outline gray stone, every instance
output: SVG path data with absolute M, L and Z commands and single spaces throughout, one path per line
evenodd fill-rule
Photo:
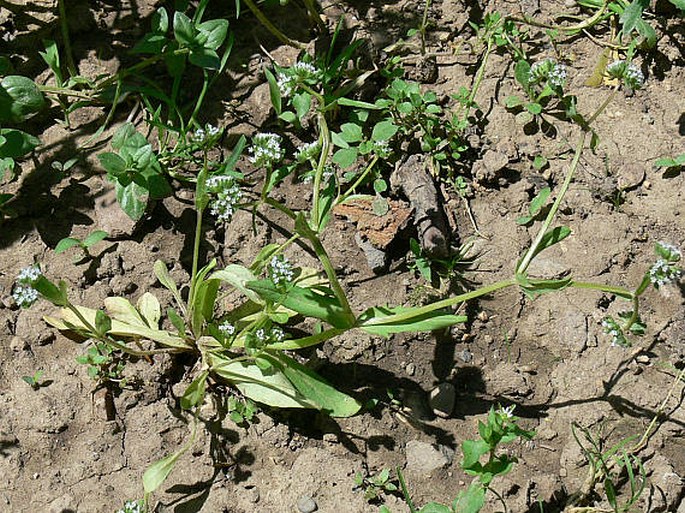
M 10 346 L 11 350 L 17 352 L 25 350 L 29 348 L 28 342 L 22 338 L 18 336 L 13 336 L 10 342 Z
M 569 267 L 556 261 L 544 257 L 536 256 L 529 265 L 528 272 L 531 277 L 549 279 L 560 279 L 567 275 L 571 271 Z
M 588 326 L 585 314 L 577 310 L 570 310 L 562 314 L 557 324 L 557 331 L 560 343 L 568 349 L 577 354 L 581 353 L 586 348 L 588 336 Z
M 454 455 L 454 450 L 445 446 L 437 446 L 426 442 L 418 441 L 409 441 L 406 446 L 406 450 L 407 470 L 418 474 L 427 475 L 436 470 L 449 466 L 452 462 Z
M 97 198 L 94 206 L 97 228 L 108 232 L 110 238 L 119 238 L 129 236 L 134 232 L 138 222 L 132 220 L 121 208 L 116 199 L 116 193 L 113 184 L 105 183 L 103 192 Z
M 313 498 L 307 495 L 302 495 L 304 496 L 299 497 L 297 501 L 297 508 L 300 513 L 312 513 L 318 510 L 318 507 L 316 503 Z
M 429 398 L 429 403 L 432 410 L 437 416 L 445 418 L 450 416 L 454 408 L 456 396 L 455 386 L 447 382 L 439 383 L 430 393 Z
M 489 150 L 485 152 L 482 158 L 482 162 L 484 166 L 490 173 L 495 174 L 499 171 L 506 167 L 509 162 L 507 155 L 494 150 Z
M 385 270 L 386 266 L 386 253 L 383 251 L 375 247 L 370 241 L 363 239 L 359 233 L 355 233 L 355 241 L 359 247 L 364 253 L 367 260 L 367 264 L 374 273 L 379 274 Z

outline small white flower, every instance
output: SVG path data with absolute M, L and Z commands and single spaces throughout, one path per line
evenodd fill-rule
M 252 142 L 253 143 L 249 151 L 251 155 L 248 159 L 257 167 L 270 167 L 279 161 L 284 157 L 285 153 L 281 145 L 281 137 L 272 133 L 261 133 L 254 136 Z
M 207 124 L 203 127 L 199 127 L 193 132 L 189 135 L 191 141 L 199 144 L 203 144 L 211 142 L 220 132 L 220 128 L 214 126 L 210 124 Z
M 282 255 L 274 256 L 271 260 L 268 272 L 269 276 L 277 286 L 283 285 L 290 282 L 294 277 L 294 273 L 292 265 L 286 257 Z
M 15 285 L 12 295 L 14 300 L 17 305 L 24 308 L 29 307 L 39 299 L 39 293 L 34 288 L 28 285 Z
M 274 342 L 282 342 L 285 338 L 285 334 L 284 332 L 281 328 L 277 327 L 273 327 L 271 331 L 271 338 L 272 338 Z
M 235 326 L 228 322 L 229 321 L 223 321 L 218 327 L 219 331 L 226 337 L 229 337 L 235 334 Z
M 303 62 L 298 62 L 293 65 L 292 69 L 297 76 L 301 79 L 305 80 L 306 79 L 314 78 L 318 75 L 319 71 L 316 67 L 309 63 Z
M 513 413 L 516 406 L 517 405 L 511 405 L 507 407 L 501 407 L 499 411 L 500 415 L 508 419 L 512 419 L 513 417 Z
M 277 73 L 277 85 L 279 89 L 281 96 L 287 98 L 291 96 L 297 86 L 297 82 L 296 78 L 281 72 Z
M 617 60 L 607 65 L 606 70 L 610 77 L 623 80 L 624 84 L 631 89 L 640 89 L 644 84 L 644 75 L 640 69 L 634 63 L 623 60 Z
M 680 278 L 681 272 L 679 268 L 663 259 L 659 258 L 656 262 L 650 269 L 649 274 L 650 281 L 652 282 L 657 289 L 663 286 L 667 285 L 676 281 Z
M 216 216 L 219 221 L 224 222 L 228 222 L 235 212 L 242 197 L 242 191 L 232 178 L 224 175 L 217 175 L 207 179 L 206 184 L 209 192 L 216 196 L 210 201 L 210 211 L 212 215 Z
M 373 150 L 376 155 L 380 158 L 385 158 L 389 157 L 391 153 L 391 149 L 390 149 L 388 140 L 381 140 L 377 141 L 374 141 L 373 146 Z
M 567 75 L 565 66 L 550 58 L 547 58 L 532 65 L 530 69 L 529 80 L 532 83 L 540 83 L 545 81 L 552 87 L 562 87 L 566 81 Z
M 268 338 L 264 329 L 260 328 L 255 332 L 255 336 L 260 343 L 264 343 L 267 342 Z
M 312 159 L 318 157 L 320 149 L 319 140 L 310 143 L 306 143 L 299 147 L 296 153 L 296 160 L 300 163 L 306 162 L 307 160 Z
M 25 268 L 21 270 L 17 276 L 16 281 L 20 283 L 27 284 L 31 284 L 40 277 L 42 273 L 40 269 L 37 265 L 33 265 Z

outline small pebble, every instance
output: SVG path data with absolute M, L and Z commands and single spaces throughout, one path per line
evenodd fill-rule
M 14 335 L 10 342 L 10 347 L 12 351 L 17 352 L 28 349 L 29 345 L 26 340 L 20 337 Z
M 447 382 L 442 382 L 430 392 L 429 399 L 429 403 L 434 414 L 440 417 L 446 418 L 450 416 L 454 408 L 456 396 L 455 386 Z
M 412 376 L 415 374 L 416 369 L 416 365 L 414 363 L 410 363 L 406 365 L 405 370 L 407 374 L 407 375 Z
M 318 510 L 318 507 L 316 503 L 313 498 L 307 495 L 305 495 L 300 497 L 297 501 L 297 508 L 300 513 L 312 513 Z
M 649 363 L 649 356 L 647 355 L 638 355 L 636 358 L 636 362 L 641 364 L 645 364 Z

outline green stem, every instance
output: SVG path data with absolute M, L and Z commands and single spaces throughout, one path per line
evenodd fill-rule
M 623 287 L 602 284 L 590 282 L 572 281 L 569 286 L 582 289 L 587 289 L 596 290 L 612 294 L 621 297 L 625 299 L 632 300 L 633 296 L 633 292 Z
M 270 197 L 266 197 L 263 201 L 270 206 L 280 211 L 285 214 L 292 219 L 294 220 L 298 217 L 293 211 L 284 205 Z
M 366 178 L 368 174 L 376 163 L 378 162 L 379 158 L 378 156 L 374 156 L 372 160 L 361 174 L 353 184 L 349 187 L 345 193 L 339 196 L 335 203 L 338 204 L 344 203 L 346 200 Z
M 363 323 L 357 323 L 356 327 L 362 327 L 389 324 L 394 324 L 406 321 L 437 310 L 453 306 L 457 304 L 489 294 L 498 290 L 517 285 L 516 279 L 512 279 L 504 280 L 485 286 L 473 291 L 442 300 L 425 306 L 411 309 L 407 311 L 389 316 L 370 319 L 370 320 Z
M 328 160 L 330 152 L 330 134 L 324 114 L 321 112 L 317 112 L 317 119 L 320 131 L 321 147 L 321 152 L 314 178 L 311 220 L 312 229 L 318 232 L 320 225 L 320 187 L 326 164 Z
M 74 62 L 71 46 L 69 31 L 67 14 L 66 11 L 65 0 L 59 0 L 58 9 L 59 7 L 60 24 L 67 64 L 67 68 L 71 77 L 77 77 L 78 72 Z
M 344 333 L 346 329 L 330 328 L 320 333 L 298 339 L 286 340 L 282 342 L 271 344 L 268 347 L 275 350 L 295 350 L 313 346 L 335 337 L 340 334 Z
M 194 109 L 190 118 L 188 125 L 191 126 L 193 122 L 196 122 L 196 117 L 203 103 L 206 94 L 208 89 L 209 83 L 208 74 L 206 70 L 203 70 L 203 85 Z
M 580 158 L 584 149 L 586 139 L 591 130 L 591 125 L 596 119 L 606 108 L 615 96 L 617 89 L 615 89 L 605 100 L 595 112 L 585 121 L 580 121 L 579 124 L 582 132 L 576 147 L 573 159 L 568 172 L 559 192 L 546 218 L 533 243 L 519 265 L 516 270 L 516 274 L 525 274 L 532 260 L 538 252 L 539 246 L 552 223 L 569 187 L 574 176 L 579 163 Z
M 405 501 L 408 507 L 409 507 L 410 513 L 418 513 L 414 505 L 409 492 L 402 472 L 400 467 L 396 467 L 396 471 L 400 485 L 401 490 Z
M 252 0 L 242 0 L 248 7 L 259 21 L 266 27 L 268 31 L 283 43 L 299 50 L 305 48 L 298 42 L 293 41 L 284 34 L 265 16 Z

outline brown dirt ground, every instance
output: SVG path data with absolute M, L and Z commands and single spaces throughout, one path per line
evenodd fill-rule
M 216 415 L 216 405 L 206 404 L 197 440 L 155 498 L 158 512 L 296 512 L 298 498 L 311 495 L 321 512 L 376 512 L 354 485 L 353 475 L 402 466 L 416 503 L 451 500 L 471 479 L 460 471 L 460 442 L 477 436 L 477 425 L 493 404 L 515 404 L 524 427 L 538 431 L 534 441 L 508 446 L 521 461 L 510 474 L 492 484 L 513 512 L 558 512 L 561 499 L 581 487 L 589 468 L 570 430 L 573 421 L 604 437 L 608 446 L 645 430 L 673 383 L 671 368 L 685 365 L 685 317 L 682 288 L 647 293 L 641 311 L 649 329 L 633 351 L 611 347 L 599 324 L 603 316 L 625 306 L 601 294 L 573 289 L 530 301 L 512 289 L 469 305 L 470 324 L 444 333 L 378 338 L 354 332 L 329 342 L 309 355 L 319 360 L 319 372 L 347 392 L 366 398 L 385 398 L 387 389 L 395 390 L 414 413 L 387 406 L 336 422 L 311 412 L 262 412 L 248 428 Z M 188 194 L 162 201 L 132 236 L 112 197 L 93 153 L 66 177 L 57 175 L 49 164 L 69 159 L 97 127 L 102 111 L 93 107 L 76 112 L 72 131 L 43 119 L 34 122 L 44 144 L 22 167 L 21 180 L 9 186 L 16 215 L 0 227 L 0 512 L 110 512 L 142 494 L 141 475 L 150 463 L 182 446 L 189 432 L 187 420 L 179 414 L 177 399 L 192 378 L 192 360 L 166 357 L 128 363 L 125 373 L 139 384 L 122 390 L 113 400 L 116 416 L 108 421 L 106 399 L 75 359 L 86 347 L 45 326 L 41 317 L 55 310 L 45 303 L 20 311 L 11 302 L 12 283 L 19 270 L 37 259 L 47 275 L 68 281 L 76 303 L 97 308 L 108 295 L 138 296 L 149 289 L 166 298 L 150 269 L 157 258 L 168 262 L 177 281 L 187 280 L 192 219 Z M 667 176 L 653 165 L 656 158 L 685 152 L 685 83 L 683 23 L 674 19 L 659 28 L 660 42 L 642 63 L 649 76 L 645 88 L 628 97 L 621 93 L 595 125 L 601 141 L 595 153 L 586 151 L 559 218 L 574 234 L 543 256 L 546 269 L 571 270 L 576 278 L 634 286 L 653 260 L 653 243 L 662 240 L 685 246 L 683 208 L 684 174 Z M 486 111 L 487 124 L 473 141 L 481 157 L 489 150 L 506 156 L 506 167 L 477 183 L 470 205 L 484 239 L 476 237 L 462 201 L 448 190 L 445 206 L 460 241 L 473 240 L 480 255 L 466 278 L 482 285 L 510 276 L 516 260 L 534 235 L 533 229 L 516 225 L 539 182 L 560 183 L 578 130 L 558 121 L 556 137 L 526 133 L 502 104 L 516 89 L 510 56 L 494 54 L 477 99 Z M 274 43 L 247 14 L 239 32 L 235 69 L 209 100 L 208 121 L 223 123 L 231 133 L 251 133 L 271 122 L 267 90 L 259 70 L 265 58 L 253 41 L 261 41 L 276 59 L 286 64 L 295 53 Z M 118 53 L 143 33 L 156 2 L 137 1 L 114 8 L 107 2 L 79 2 L 81 15 L 70 21 L 80 72 L 92 75 L 118 67 Z M 380 303 L 405 304 L 415 298 L 421 282 L 403 263 L 406 244 L 396 251 L 389 271 L 379 276 L 370 271 L 354 239 L 355 225 L 337 217 L 323 239 L 357 309 Z M 685 413 L 678 388 L 647 448 L 641 452 L 650 483 L 635 511 L 685 512 Z M 478 17 L 480 8 L 452 0 L 434 1 L 428 50 L 437 53 L 438 79 L 430 87 L 444 96 L 472 83 L 476 60 L 467 49 L 475 43 L 467 22 Z M 39 39 L 58 33 L 55 2 L 12 3 L 0 15 L 8 36 L 3 46 L 21 61 L 20 71 L 46 79 L 36 52 Z M 325 9 L 331 21 L 344 12 L 352 26 L 381 49 L 418 20 L 421 2 L 349 2 Z M 274 224 L 260 222 L 253 236 L 250 215 L 237 215 L 229 229 L 209 229 L 205 251 L 225 262 L 247 262 L 265 242 L 285 239 Z M 558 49 L 569 64 L 570 90 L 578 96 L 580 110 L 587 113 L 600 104 L 607 92 L 584 86 L 600 51 L 592 41 L 583 37 L 563 41 Z M 52 249 L 63 236 L 83 236 L 95 228 L 122 229 L 122 237 L 98 245 L 96 264 L 73 265 L 71 253 L 55 255 Z M 446 381 L 457 389 L 457 404 L 450 418 L 420 418 L 429 391 Z M 527 12 L 545 19 L 565 8 L 560 1 L 491 2 L 486 11 Z M 417 441 L 442 446 L 448 457 L 431 472 L 407 456 Z M 34 391 L 20 378 L 42 368 L 50 384 Z M 287 183 L 279 194 L 296 206 L 304 194 L 301 186 Z M 308 254 L 296 246 L 287 256 L 302 265 L 313 264 Z M 548 170 L 536 172 L 530 162 L 539 153 L 551 159 Z M 391 494 L 383 499 L 394 512 L 408 510 Z M 503 511 L 492 493 L 484 512 Z M 555 56 L 553 47 L 542 44 L 539 56 Z M 619 206 L 611 200 L 621 187 L 623 201 Z

